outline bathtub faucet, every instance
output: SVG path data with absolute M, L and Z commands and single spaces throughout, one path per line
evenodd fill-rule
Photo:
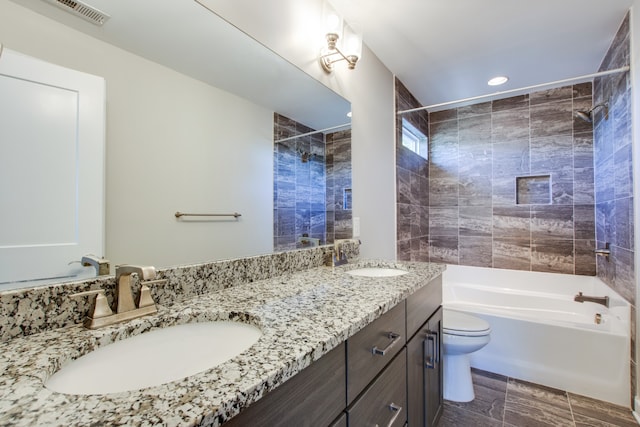
M 588 302 L 592 302 L 604 305 L 605 307 L 609 307 L 609 298 L 608 296 L 600 297 L 584 296 L 582 292 L 580 292 L 574 297 L 574 301 L 582 303 L 586 301 Z

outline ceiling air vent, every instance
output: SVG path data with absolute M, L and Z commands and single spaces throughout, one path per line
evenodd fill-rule
M 111 17 L 109 15 L 87 4 L 77 0 L 44 0 L 50 3 L 54 4 L 67 11 L 92 23 L 101 26 Z

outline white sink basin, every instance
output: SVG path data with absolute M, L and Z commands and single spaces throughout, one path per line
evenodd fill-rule
M 151 331 L 99 348 L 66 365 L 44 383 L 47 388 L 54 391 L 69 394 L 104 394 L 135 390 L 163 384 L 205 371 L 230 359 L 252 346 L 263 334 L 257 326 L 244 323 L 227 321 L 216 321 L 178 325 Z
M 375 267 L 370 268 L 363 268 L 347 271 L 347 273 L 354 276 L 369 277 L 390 277 L 403 275 L 409 272 L 402 270 L 393 268 Z

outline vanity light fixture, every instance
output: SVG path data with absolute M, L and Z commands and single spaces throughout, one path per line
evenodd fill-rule
M 323 6 L 322 29 L 326 46 L 322 46 L 320 54 L 320 62 L 324 70 L 328 73 L 333 72 L 333 63 L 341 61 L 347 61 L 347 68 L 353 70 L 357 62 L 361 58 L 362 52 L 362 34 L 352 25 L 346 24 L 341 16 L 325 1 Z
M 493 86 L 498 86 L 503 84 L 507 82 L 510 79 L 506 76 L 498 76 L 491 78 L 487 83 L 488 85 Z

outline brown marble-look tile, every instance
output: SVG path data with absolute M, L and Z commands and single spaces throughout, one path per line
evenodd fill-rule
M 492 147 L 493 151 L 493 177 L 512 177 L 516 175 L 527 175 L 530 171 L 530 144 L 528 138 L 514 139 L 507 142 L 499 143 L 494 143 Z
M 548 272 L 552 272 L 570 274 L 574 274 L 575 270 L 574 245 L 574 241 L 569 239 L 563 240 L 553 240 L 543 239 L 539 240 L 533 239 L 531 247 L 531 267 L 532 271 Z
M 577 116 L 574 112 L 580 111 L 586 112 L 590 110 L 593 106 L 592 96 L 587 96 L 589 97 L 574 98 L 573 103 L 573 107 L 574 113 L 573 118 L 573 130 L 574 134 L 579 133 L 593 131 L 593 123 L 585 121 Z
M 461 206 L 492 206 L 492 182 L 490 176 L 460 176 L 459 183 L 458 204 Z
M 606 242 L 612 243 L 615 239 L 615 225 L 613 220 L 615 213 L 615 204 L 612 200 L 607 202 L 598 202 L 595 207 L 595 217 L 596 239 L 604 244 Z
M 580 426 L 589 421 L 583 419 L 586 417 L 620 427 L 629 426 L 629 427 L 638 425 L 631 413 L 630 409 L 620 406 L 604 402 L 587 397 L 569 393 L 568 395 L 572 410 L 576 418 L 576 422 L 581 422 Z
M 458 236 L 433 236 L 429 235 L 429 257 L 431 262 L 436 262 L 450 264 L 459 264 Z
M 615 152 L 613 160 L 614 164 L 614 198 L 629 197 L 632 195 L 633 187 L 632 154 L 631 143 L 622 147 Z
M 572 178 L 573 160 L 573 137 L 570 133 L 569 135 L 555 135 L 547 137 L 537 138 L 531 138 L 531 174 L 555 172 L 562 173 L 566 176 Z
M 458 121 L 458 135 L 461 146 L 466 145 L 478 145 L 491 143 L 492 129 L 492 119 L 490 114 L 481 114 L 483 115 L 467 116 L 468 117 L 461 116 Z
M 633 229 L 634 225 L 633 216 L 633 198 L 623 198 L 615 200 L 614 205 L 614 213 L 613 217 L 609 218 L 609 221 L 614 221 L 614 238 L 612 243 L 621 248 L 631 250 L 633 246 Z
M 594 149 L 593 132 L 591 131 L 580 133 L 574 131 L 573 146 L 574 168 L 584 168 L 588 167 L 593 168 L 594 164 Z
M 573 200 L 575 204 L 592 204 L 595 202 L 594 179 L 594 171 L 593 167 L 586 167 L 582 168 L 575 168 L 573 178 Z
M 411 174 L 408 170 L 398 167 L 396 170 L 397 199 L 397 203 L 403 203 L 408 204 L 415 203 L 411 190 Z
M 413 210 L 411 205 L 404 203 L 396 203 L 397 217 L 397 225 L 396 229 L 397 235 L 397 240 L 407 240 L 411 238 L 411 223 L 417 219 L 413 215 Z
M 478 370 L 472 369 L 472 375 L 474 387 L 475 399 L 470 402 L 456 402 L 446 401 L 445 413 L 449 412 L 473 414 L 477 417 L 490 419 L 498 421 L 502 421 L 505 401 L 507 378 L 500 375 Z M 456 426 L 468 425 L 466 424 L 456 424 Z
M 531 115 L 531 137 L 533 138 L 557 135 L 567 135 L 571 136 L 573 132 L 573 107 L 571 99 L 563 101 L 543 103 L 538 105 L 532 105 L 530 109 Z
M 439 122 L 454 120 L 458 119 L 458 110 L 456 108 L 434 112 L 429 113 L 429 120 L 430 124 L 433 124 Z
M 493 267 L 498 268 L 531 271 L 531 251 L 529 238 L 498 238 L 494 237 L 493 242 Z
M 531 216 L 529 206 L 506 206 L 502 207 L 493 207 L 493 238 L 508 238 L 529 239 L 531 230 Z
M 429 185 L 429 202 L 430 206 L 458 206 L 458 182 L 457 178 L 431 178 Z
M 445 401 L 443 414 L 437 426 L 438 427 L 460 427 L 464 426 L 485 427 L 502 427 L 503 425 L 502 421 L 498 420 L 464 409 L 459 408 L 451 409 L 452 402 Z
M 461 206 L 459 209 L 459 233 L 461 237 L 492 237 L 493 208 L 489 206 L 483 207 L 485 206 L 473 207 Z
M 458 212 L 458 207 L 429 207 L 429 235 L 434 236 L 457 236 L 459 231 Z
M 565 392 L 534 384 L 511 379 L 510 378 L 508 386 L 505 407 L 505 415 L 504 420 L 506 424 L 517 426 L 573 426 L 573 420 L 567 396 Z
M 573 86 L 564 86 L 559 88 L 554 88 L 546 90 L 538 91 L 530 94 L 530 105 L 533 106 L 548 102 L 561 101 L 571 100 L 573 96 Z
M 516 205 L 516 185 L 515 178 L 511 176 L 506 177 L 494 177 L 492 180 L 492 200 L 493 206 L 503 206 L 510 207 Z
M 552 204 L 557 205 L 574 205 L 574 182 L 572 178 L 564 179 L 556 173 L 552 173 L 552 185 L 551 192 Z
M 489 102 L 479 103 L 461 107 L 458 108 L 458 118 L 463 119 L 474 116 L 479 115 L 486 114 L 490 114 L 492 110 L 492 104 L 490 100 Z
M 423 237 L 415 238 L 411 239 L 410 243 L 411 247 L 411 261 L 429 262 L 429 245 L 428 236 L 421 236 Z
M 529 132 L 530 120 L 529 109 L 515 109 L 511 110 L 504 110 L 492 113 L 492 140 L 494 143 L 507 142 L 529 138 Z
M 573 92 L 573 98 L 587 97 L 591 97 L 592 95 L 593 88 L 592 87 L 592 82 L 588 81 L 590 82 L 579 83 L 572 86 Z
M 459 261 L 461 265 L 484 267 L 493 267 L 492 246 L 492 237 L 467 237 L 459 236 Z
M 574 240 L 575 262 L 575 274 L 577 275 L 596 276 L 596 261 L 594 252 L 596 243 L 595 240 L 579 240 Z
M 532 239 L 572 239 L 574 234 L 573 211 L 573 206 L 553 205 L 547 206 L 537 206 L 533 208 L 531 212 L 531 235 Z
M 519 108 L 529 108 L 529 94 L 524 94 L 526 95 L 521 95 L 492 101 L 492 112 L 498 112 L 507 110 L 511 110 Z
M 635 305 L 636 298 L 636 294 L 634 258 L 634 252 L 615 246 L 611 247 L 611 254 L 609 264 L 614 264 L 614 270 L 613 287 L 622 297 L 633 305 Z

